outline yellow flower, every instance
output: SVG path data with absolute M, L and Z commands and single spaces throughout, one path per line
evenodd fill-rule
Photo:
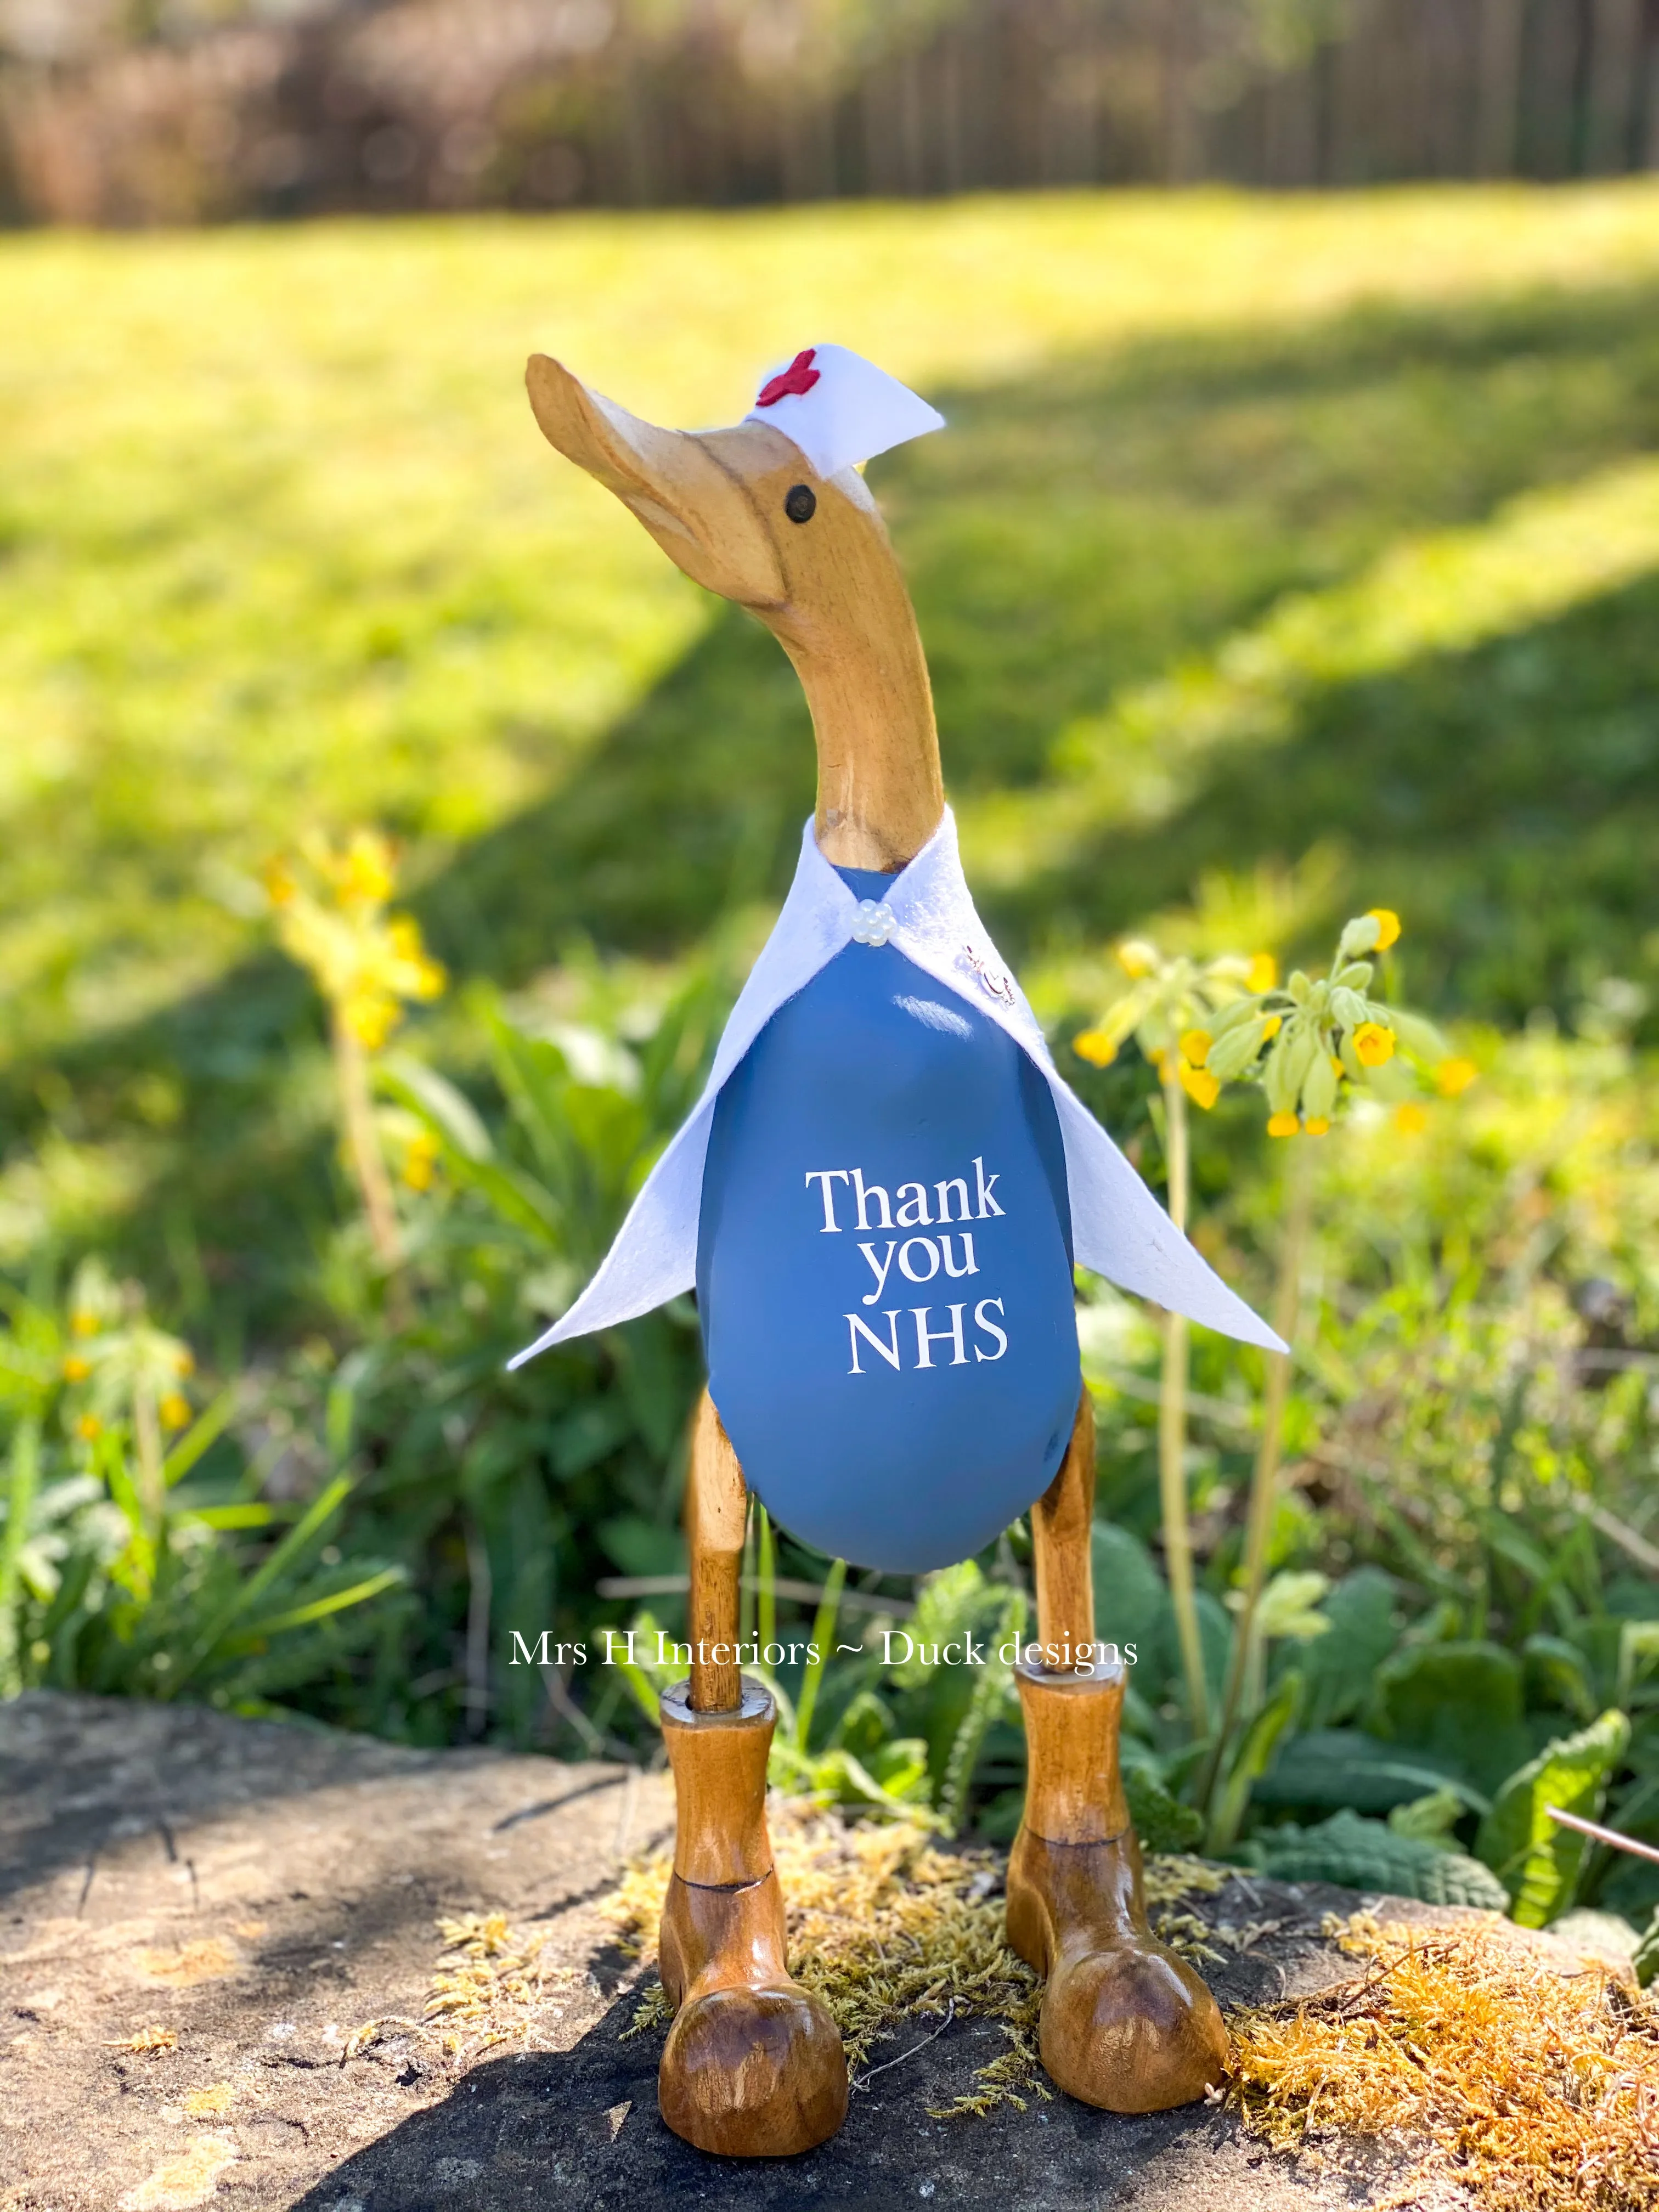
M 1401 933 L 1401 927 L 1398 915 L 1391 909 L 1367 909 L 1368 918 L 1375 920 L 1378 926 L 1378 934 L 1375 949 L 1379 951 L 1389 949 L 1398 939 Z
M 93 1442 L 101 1434 L 103 1425 L 99 1417 L 90 1413 L 84 1413 L 79 1416 L 76 1424 L 76 1433 L 82 1441 Z
M 297 894 L 298 885 L 289 866 L 284 860 L 274 859 L 267 863 L 263 872 L 267 894 L 273 906 L 281 908 L 292 903 Z
M 1116 948 L 1116 957 L 1126 973 L 1132 978 L 1138 980 L 1152 973 L 1158 963 L 1156 948 L 1143 940 L 1124 940 Z
M 1206 1069 L 1194 1067 L 1183 1058 L 1178 1064 L 1177 1073 L 1182 1090 L 1201 1108 L 1206 1110 L 1213 1106 L 1219 1093 L 1220 1086 L 1218 1079 Z
M 1183 1058 L 1193 1069 L 1200 1069 L 1205 1066 L 1212 1040 L 1208 1032 L 1194 1027 L 1183 1033 L 1179 1041 L 1179 1048 Z
M 72 1383 L 86 1380 L 92 1372 L 91 1363 L 78 1354 L 72 1353 L 66 1356 L 62 1364 L 62 1373 L 64 1379 Z
M 176 1372 L 181 1376 L 188 1376 L 194 1371 L 196 1364 L 192 1353 L 188 1347 L 181 1346 L 175 1353 L 173 1363 Z
M 1293 1112 L 1278 1112 L 1270 1116 L 1267 1125 L 1267 1134 L 1273 1138 L 1287 1138 L 1296 1136 L 1300 1126 L 1297 1115 Z
M 1359 1024 L 1354 1031 L 1352 1042 L 1356 1054 L 1363 1065 L 1369 1068 L 1380 1067 L 1394 1055 L 1395 1042 L 1394 1032 L 1384 1025 L 1368 1020 Z
M 447 981 L 447 971 L 442 963 L 423 955 L 417 964 L 416 978 L 411 988 L 411 994 L 419 999 L 433 999 L 441 994 Z
M 1460 1095 L 1477 1079 L 1478 1071 L 1474 1063 L 1467 1058 L 1453 1057 L 1441 1062 L 1433 1073 L 1436 1087 L 1443 1097 L 1455 1097 Z
M 368 905 L 383 904 L 391 896 L 395 884 L 389 842 L 375 831 L 360 830 L 353 835 L 337 878 L 343 898 Z
M 97 1315 L 85 1309 L 77 1309 L 71 1316 L 70 1326 L 74 1336 L 84 1338 L 98 1334 L 100 1323 Z
M 376 1051 L 384 1044 L 399 1020 L 399 1009 L 396 1000 L 388 994 L 370 988 L 355 992 L 342 1005 L 342 1018 L 353 1037 L 368 1051 Z
M 1396 1109 L 1393 1118 L 1396 1129 L 1402 1134 L 1410 1136 L 1422 1133 L 1427 1128 L 1429 1118 L 1426 1108 L 1419 1101 L 1409 1100 L 1401 1103 Z
M 1099 1068 L 1109 1065 L 1116 1056 L 1117 1045 L 1105 1030 L 1096 1028 L 1079 1032 L 1073 1041 L 1073 1048 L 1079 1057 Z
M 1276 958 L 1272 953 L 1262 951 L 1250 957 L 1246 979 L 1247 988 L 1252 994 L 1260 994 L 1273 990 L 1278 982 L 1278 969 Z
M 1281 1015 L 1274 1014 L 1267 1018 L 1262 1038 L 1263 1043 L 1270 1042 L 1278 1034 L 1282 1025 L 1283 1018 Z
M 405 1149 L 402 1166 L 402 1178 L 410 1189 L 423 1193 L 432 1186 L 439 1152 L 438 1142 L 429 1131 L 421 1130 L 411 1136 Z
M 1305 1133 L 1310 1136 L 1318 1137 L 1328 1133 L 1330 1126 L 1328 1119 L 1323 1116 L 1310 1116 L 1304 1124 Z
M 187 1425 L 191 1417 L 191 1407 L 181 1393 L 174 1391 L 165 1395 L 159 1402 L 158 1413 L 163 1426 L 171 1430 L 179 1429 Z

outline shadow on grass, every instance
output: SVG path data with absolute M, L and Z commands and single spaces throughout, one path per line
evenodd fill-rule
M 1515 494 L 1625 460 L 1659 443 L 1659 295 L 1649 286 L 1411 310 L 1376 307 L 1292 327 L 1158 337 L 991 388 L 940 396 L 952 429 L 878 463 L 874 474 L 912 580 L 939 700 L 947 781 L 958 796 L 1038 784 L 1067 722 L 1258 620 L 1280 597 L 1353 576 L 1404 534 L 1480 522 Z M 1099 936 L 1185 894 L 1201 869 L 1296 855 L 1334 835 L 1352 856 L 1342 896 L 1408 912 L 1413 996 L 1513 1018 L 1543 1000 L 1568 1005 L 1592 970 L 1637 969 L 1659 918 L 1652 855 L 1659 818 L 1659 583 L 1648 579 L 1473 653 L 1422 659 L 1384 678 L 1316 692 L 1273 748 L 1212 761 L 1180 811 L 1147 828 L 1106 823 L 1082 854 L 987 902 L 987 917 L 1014 957 L 1041 944 Z M 736 902 L 782 892 L 813 789 L 811 733 L 793 672 L 757 625 L 723 610 L 679 664 L 541 802 L 471 844 L 414 903 L 454 974 L 521 981 L 580 933 L 605 949 L 672 956 Z M 292 1290 L 331 1218 L 327 1140 L 272 1103 L 295 1053 L 313 1051 L 318 1020 L 304 981 L 265 956 L 197 997 L 62 1057 L 78 1134 L 118 1134 L 135 1074 L 154 1066 L 181 1080 L 185 1109 L 118 1241 L 149 1260 L 187 1222 L 258 1328 L 292 1322 Z M 61 1094 L 33 1067 L 13 1072 L 0 1098 L 3 1137 L 33 1143 Z

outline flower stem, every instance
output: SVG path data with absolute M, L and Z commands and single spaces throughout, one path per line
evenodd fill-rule
M 338 1006 L 332 1008 L 331 1034 L 343 1125 L 348 1155 L 362 1197 L 375 1257 L 390 1279 L 401 1264 L 401 1241 L 393 1195 L 375 1128 L 367 1053 Z
M 1164 1556 L 1182 1656 L 1190 1720 L 1195 1735 L 1203 1736 L 1208 1729 L 1208 1699 L 1194 1592 L 1194 1580 L 1186 1487 L 1188 1324 L 1184 1316 L 1167 1311 L 1164 1317 L 1164 1353 L 1161 1369 L 1158 1431 L 1160 1492 Z M 1188 1204 L 1188 1152 L 1185 1095 L 1177 1081 L 1165 1074 L 1163 1084 L 1165 1114 L 1166 1188 L 1168 1210 L 1176 1227 L 1184 1231 Z
M 1242 1576 L 1242 1598 L 1235 1629 L 1219 1727 L 1206 1764 L 1198 1802 L 1208 1806 L 1217 1784 L 1226 1745 L 1256 1661 L 1256 1617 L 1266 1576 L 1282 1449 L 1283 1421 L 1291 1370 L 1291 1353 L 1267 1353 L 1263 1420 L 1249 1492 Z M 1311 1191 L 1305 1140 L 1295 1140 L 1287 1164 L 1286 1207 L 1273 1310 L 1273 1329 L 1293 1351 L 1299 1316 L 1302 1265 L 1310 1213 Z

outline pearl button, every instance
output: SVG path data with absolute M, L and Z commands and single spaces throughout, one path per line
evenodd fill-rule
M 894 934 L 897 926 L 895 915 L 888 903 L 866 899 L 860 901 L 852 924 L 851 935 L 854 942 L 875 946 L 885 945 Z

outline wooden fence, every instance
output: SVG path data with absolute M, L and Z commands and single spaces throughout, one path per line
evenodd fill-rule
M 712 204 L 1093 184 L 1230 182 L 1286 190 L 1427 178 L 1568 178 L 1659 167 L 1659 0 L 945 0 L 893 8 L 887 36 L 841 51 L 789 45 L 790 0 L 342 0 L 320 14 L 252 13 L 189 37 L 120 46 L 89 42 L 0 55 L 0 193 L 15 219 L 103 222 L 176 222 L 347 208 Z

